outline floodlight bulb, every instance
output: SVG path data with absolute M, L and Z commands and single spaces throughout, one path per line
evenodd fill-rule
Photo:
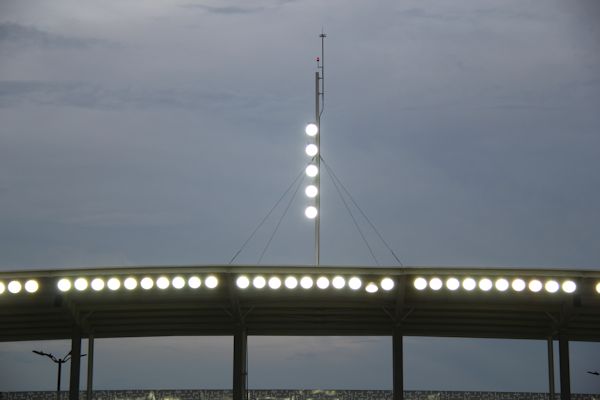
M 548 282 L 547 280 L 544 286 L 545 290 L 550 293 L 555 293 L 560 289 L 560 285 L 557 281 L 553 280 L 549 280 Z
M 59 280 L 57 284 L 57 288 L 62 292 L 66 292 L 70 290 L 71 288 L 71 282 L 70 280 L 66 278 L 63 278 Z
M 576 290 L 577 286 L 575 282 L 571 280 L 567 280 L 562 283 L 562 290 L 566 293 L 574 293 Z
M 300 282 L 300 286 L 304 289 L 308 289 L 312 288 L 314 283 L 312 278 L 308 276 L 305 276 L 301 278 Z
M 308 136 L 313 137 L 317 135 L 318 131 L 319 130 L 317 125 L 313 123 L 309 123 L 305 128 L 305 131 Z
M 503 292 L 507 290 L 509 290 L 508 289 L 510 285 L 508 281 L 509 280 L 507 280 L 503 278 L 500 278 L 495 281 L 495 288 L 499 291 Z
M 88 288 L 88 283 L 87 279 L 80 277 L 75 280 L 74 285 L 75 289 L 79 291 L 83 291 Z
M 429 286 L 432 290 L 436 291 L 440 290 L 442 288 L 443 284 L 442 280 L 439 278 L 435 277 L 429 280 Z
M 393 279 L 388 277 L 386 277 L 382 279 L 380 283 L 381 288 L 386 291 L 389 291 L 393 289 L 395 285 L 395 283 Z
M 200 278 L 196 276 L 193 276 L 188 279 L 188 286 L 193 289 L 197 289 L 201 286 L 201 282 Z
M 526 287 L 526 284 L 524 280 L 519 278 L 513 280 L 511 286 L 513 290 L 519 292 L 523 291 Z
M 29 293 L 35 293 L 39 289 L 39 285 L 37 281 L 35 280 L 27 280 L 24 286 L 26 291 Z
M 317 279 L 316 284 L 319 289 L 326 289 L 329 287 L 330 283 L 329 279 L 326 277 L 322 276 Z
M 3 282 L 0 282 L 0 294 L 3 294 L 4 293 L 6 289 L 5 290 L 5 286 Z
M 95 291 L 100 291 L 104 289 L 105 285 L 105 283 L 103 279 L 99 278 L 96 278 L 91 281 L 91 288 Z
M 245 289 L 249 287 L 250 283 L 250 281 L 248 277 L 243 275 L 241 276 L 239 276 L 236 281 L 236 286 L 241 289 Z
M 216 288 L 218 285 L 218 278 L 212 274 L 205 279 L 205 284 L 207 288 L 212 289 Z
M 344 288 L 346 283 L 345 279 L 341 276 L 335 276 L 332 280 L 332 286 L 336 289 L 340 289 Z
M 460 286 L 460 282 L 457 278 L 451 277 L 446 280 L 446 287 L 451 291 L 457 291 Z
M 541 291 L 543 286 L 541 281 L 537 280 L 538 279 L 534 279 L 530 281 L 528 285 L 530 291 L 537 293 L 537 292 Z
M 312 164 L 311 164 L 306 167 L 305 172 L 307 176 L 312 178 L 317 176 L 318 174 L 318 168 L 316 165 Z
M 353 290 L 359 290 L 362 285 L 362 281 L 357 277 L 351 277 L 348 282 L 348 286 Z
M 266 279 L 262 276 L 256 276 L 253 280 L 253 286 L 258 289 L 261 289 L 265 287 L 266 285 Z
M 298 279 L 292 276 L 287 276 L 284 282 L 286 288 L 291 289 L 295 289 L 298 285 Z
M 107 285 L 108 289 L 114 291 L 118 290 L 121 286 L 121 283 L 119 279 L 115 277 L 112 277 L 114 278 L 110 278 L 107 282 Z
M 181 289 L 185 287 L 185 280 L 184 278 L 180 276 L 177 276 L 172 279 L 172 286 L 176 289 Z
M 314 185 L 308 185 L 305 189 L 305 194 L 307 197 L 312 198 L 316 197 L 318 193 L 318 188 Z
M 414 280 L 413 284 L 415 288 L 416 289 L 420 291 L 421 291 L 427 288 L 428 283 L 426 279 L 422 277 L 418 277 Z
M 152 278 L 148 277 L 145 277 L 141 280 L 140 284 L 143 289 L 148 290 L 150 289 L 154 286 L 154 282 Z
M 597 293 L 600 293 L 600 282 L 596 284 L 595 288 Z
M 22 288 L 22 286 L 20 282 L 15 280 L 16 281 L 13 281 L 9 282 L 8 287 L 8 291 L 13 294 L 16 294 L 20 292 Z
M 318 147 L 314 144 L 309 144 L 305 147 L 305 151 L 308 156 L 313 157 L 317 155 L 318 153 Z
M 126 278 L 123 284 L 126 289 L 128 290 L 132 290 L 136 289 L 138 284 L 137 280 L 133 277 L 130 277 Z
M 270 277 L 268 281 L 268 286 L 272 289 L 278 289 L 280 288 L 282 283 L 280 278 L 276 277 Z
M 365 290 L 369 293 L 375 293 L 378 291 L 378 287 L 374 282 L 370 282 L 366 285 Z
M 462 283 L 463 288 L 468 291 L 470 291 L 474 290 L 477 285 L 475 279 L 471 278 L 465 278 Z
M 478 285 L 481 291 L 489 291 L 492 289 L 493 285 L 492 281 L 490 279 L 486 278 L 481 278 Z
M 305 209 L 305 216 L 310 219 L 315 219 L 318 213 L 318 212 L 317 208 L 313 206 L 310 206 Z
M 159 289 L 163 290 L 168 288 L 170 284 L 168 277 L 162 276 L 156 280 L 156 285 Z

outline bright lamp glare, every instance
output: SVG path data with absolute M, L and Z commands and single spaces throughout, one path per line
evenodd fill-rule
M 317 279 L 316 284 L 319 289 L 325 289 L 329 287 L 330 283 L 328 278 L 322 276 Z
M 248 277 L 246 276 L 239 276 L 236 281 L 236 286 L 241 289 L 245 289 L 249 287 L 250 283 L 250 281 Z
M 318 168 L 316 165 L 312 164 L 311 164 L 306 167 L 305 172 L 307 176 L 312 178 L 317 176 L 318 174 Z
M 492 289 L 493 285 L 492 281 L 490 279 L 486 278 L 482 278 L 479 282 L 479 288 L 483 291 L 489 291 Z
M 344 278 L 340 276 L 335 276 L 332 280 L 332 286 L 336 289 L 341 289 L 345 287 L 346 282 Z
M 126 278 L 123 285 L 128 290 L 133 290 L 136 288 L 137 288 L 138 283 L 136 279 L 133 277 L 130 277 Z
M 300 286 L 304 289 L 308 289 L 312 288 L 314 283 L 312 278 L 308 276 L 305 276 L 301 278 L 300 282 Z
M 378 287 L 375 283 L 371 282 L 370 282 L 366 285 L 365 290 L 369 293 L 375 293 L 378 291 Z
M 218 285 L 218 278 L 212 274 L 205 279 L 205 284 L 209 289 L 213 289 L 217 287 Z
M 422 290 L 426 289 L 428 283 L 426 279 L 421 277 L 419 277 L 415 279 L 413 284 L 415 288 L 416 289 L 421 291 Z
M 460 283 L 459 280 L 453 277 L 447 279 L 446 284 L 447 289 L 452 290 L 450 291 L 455 291 L 460 287 Z
M 318 147 L 314 144 L 309 144 L 305 147 L 305 151 L 308 156 L 313 157 L 317 155 L 318 153 Z
M 442 279 L 435 277 L 429 280 L 429 286 L 432 290 L 436 291 L 441 289 L 443 285 Z
M 188 279 L 188 286 L 193 289 L 197 289 L 201 286 L 201 282 L 200 278 L 196 276 L 193 276 Z
M 500 278 L 496 280 L 495 284 L 495 288 L 499 291 L 503 292 L 509 289 L 509 281 L 503 278 Z
M 564 281 L 562 285 L 562 290 L 566 293 L 573 293 L 575 292 L 577 287 L 575 282 L 571 280 L 566 280 L 568 281 Z
M 10 281 L 8 285 L 8 291 L 13 294 L 16 294 L 20 292 L 22 288 L 22 286 L 20 282 L 18 281 Z
M 526 285 L 525 281 L 519 278 L 513 280 L 511 285 L 513 290 L 519 292 L 523 291 L 526 287 Z
M 39 285 L 37 281 L 35 280 L 28 280 L 25 284 L 24 286 L 26 291 L 29 293 L 35 293 L 39 289 Z
M 310 206 L 305 209 L 305 216 L 310 219 L 315 219 L 318 213 L 318 212 L 317 208 L 313 206 Z
M 143 289 L 148 290 L 150 289 L 154 286 L 154 282 L 152 278 L 148 277 L 145 277 L 141 280 L 140 284 Z
M 315 137 L 318 132 L 318 127 L 317 125 L 313 123 L 309 123 L 305 128 L 305 131 L 308 136 Z
M 298 279 L 292 276 L 287 276 L 284 282 L 285 287 L 289 289 L 295 289 L 298 285 Z
M 393 289 L 395 285 L 394 280 L 388 277 L 386 277 L 382 279 L 380 283 L 381 288 L 386 291 L 389 291 Z
M 6 289 L 5 290 L 5 286 L 3 282 L 0 282 L 0 294 L 3 294 L 4 293 Z
M 180 276 L 177 276 L 172 279 L 172 286 L 176 289 L 182 289 L 185 285 L 185 280 L 184 278 Z
M 91 288 L 95 291 L 100 291 L 104 289 L 105 285 L 105 283 L 103 279 L 99 278 L 96 278 L 91 281 Z
M 351 277 L 348 282 L 348 286 L 353 290 L 359 290 L 362 285 L 362 281 L 357 277 Z
M 270 277 L 268 281 L 268 286 L 272 289 L 278 289 L 280 288 L 282 283 L 280 278 L 276 277 Z
M 312 198 L 316 197 L 318 193 L 318 190 L 316 186 L 314 185 L 308 185 L 305 189 L 305 193 L 307 197 Z
M 595 288 L 597 293 L 600 293 L 600 282 L 596 284 Z
M 253 285 L 255 288 L 260 289 L 264 288 L 266 285 L 266 279 L 262 276 L 256 276 L 253 280 Z
M 545 290 L 550 293 L 555 293 L 560 289 L 560 285 L 557 281 L 553 280 L 550 280 L 546 282 L 544 286 Z
M 66 278 L 63 278 L 59 280 L 57 284 L 57 288 L 62 292 L 66 292 L 70 290 L 71 288 L 71 282 L 70 280 Z
M 83 278 L 79 278 L 75 280 L 74 285 L 75 289 L 79 291 L 83 291 L 88 288 L 88 283 L 87 279 Z
M 530 281 L 528 285 L 530 291 L 535 292 L 537 292 L 541 291 L 543 286 L 541 281 L 537 280 L 538 279 L 534 279 Z
M 170 283 L 168 278 L 164 276 L 160 276 L 156 281 L 156 284 L 158 288 L 163 290 L 168 288 Z
M 114 277 L 112 278 L 111 278 L 107 281 L 107 285 L 108 289 L 114 291 L 118 290 L 121 286 L 121 283 L 119 279 Z
M 465 278 L 462 283 L 462 285 L 465 290 L 470 291 L 474 290 L 477 285 L 476 281 L 472 278 Z

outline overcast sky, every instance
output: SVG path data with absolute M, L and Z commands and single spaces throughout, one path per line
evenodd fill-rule
M 322 123 L 322 155 L 406 265 L 544 267 L 598 269 L 600 257 L 600 3 L 595 0 L 455 0 L 451 1 L 181 0 L 167 2 L 132 0 L 75 1 L 3 0 L 0 4 L 0 270 L 116 265 L 225 264 L 229 260 L 306 163 L 304 124 L 314 119 L 314 58 L 320 53 L 319 32 L 326 30 L 326 105 Z M 250 387 L 391 388 L 389 338 L 252 338 L 250 344 Z M 547 390 L 544 342 L 512 342 L 408 338 L 405 346 L 408 389 Z M 231 387 L 231 338 L 162 339 L 97 341 L 97 388 Z M 322 264 L 375 265 L 326 174 L 322 179 Z M 54 389 L 54 368 L 28 352 L 37 347 L 59 352 L 68 351 L 66 342 L 0 344 L 0 390 Z M 306 200 L 300 195 L 293 202 L 264 258 L 262 264 L 311 264 L 313 225 L 302 216 Z M 600 379 L 584 372 L 600 369 L 600 345 L 572 344 L 573 391 L 600 392 Z M 235 262 L 255 264 L 284 207 L 280 208 Z M 381 265 L 396 263 L 361 221 Z

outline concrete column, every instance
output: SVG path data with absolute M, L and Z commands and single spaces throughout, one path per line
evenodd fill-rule
M 247 388 L 247 334 L 245 328 L 241 325 L 236 328 L 234 335 L 233 364 L 233 400 L 246 400 Z
M 403 337 L 401 329 L 399 327 L 395 327 L 393 333 L 393 400 L 404 400 L 403 370 Z
M 86 400 L 92 400 L 93 384 L 93 378 L 94 356 L 94 338 L 93 334 L 88 334 L 88 342 L 87 377 Z
M 561 400 L 571 400 L 570 377 L 569 354 L 569 342 L 566 336 L 561 334 L 559 337 L 559 353 L 560 375 L 560 384 Z
M 69 396 L 69 400 L 79 400 L 80 376 L 81 343 L 81 330 L 79 326 L 75 325 L 73 327 L 71 341 L 71 364 L 70 373 Z

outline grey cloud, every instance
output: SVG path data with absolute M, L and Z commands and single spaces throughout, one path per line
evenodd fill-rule
M 26 26 L 11 22 L 4 22 L 0 24 L 0 45 L 4 46 L 20 47 L 47 48 L 51 49 L 60 48 L 85 48 L 98 45 L 108 45 L 110 42 L 92 38 L 79 38 L 66 36 L 52 33 L 35 28 L 36 27 Z
M 230 6 L 210 6 L 202 4 L 186 4 L 181 7 L 188 8 L 194 8 L 203 10 L 210 13 L 217 14 L 231 15 L 232 14 L 249 14 L 258 12 L 263 11 L 266 7 L 252 7 Z

